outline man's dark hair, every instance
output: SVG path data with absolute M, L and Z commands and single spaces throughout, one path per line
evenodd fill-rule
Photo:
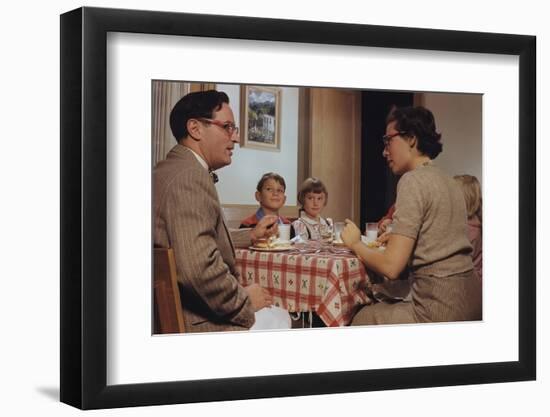
M 191 93 L 186 95 L 175 104 L 170 114 L 170 125 L 173 135 L 178 143 L 188 135 L 187 126 L 188 119 L 199 118 L 212 118 L 214 111 L 219 111 L 224 103 L 229 104 L 229 99 L 226 93 L 213 90 Z
M 436 158 L 442 150 L 441 134 L 436 131 L 436 126 L 434 117 L 431 111 L 421 106 L 415 107 L 404 107 L 393 110 L 388 116 L 386 120 L 386 125 L 392 122 L 396 122 L 395 129 L 400 132 L 403 132 L 403 136 L 415 136 L 417 139 L 417 149 L 423 154 L 428 156 L 432 159 Z

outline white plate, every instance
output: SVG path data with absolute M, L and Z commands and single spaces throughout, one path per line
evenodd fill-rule
M 280 246 L 275 246 L 270 248 L 266 247 L 262 247 L 250 246 L 249 249 L 252 250 L 256 251 L 273 252 L 279 252 L 288 251 L 293 249 L 293 246 L 290 245 L 286 246 L 282 246 L 278 245 Z

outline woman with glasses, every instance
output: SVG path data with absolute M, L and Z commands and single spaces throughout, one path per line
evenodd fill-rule
M 411 272 L 411 292 L 405 301 L 392 304 L 379 303 L 362 307 L 352 320 L 352 325 L 481 320 L 481 285 L 475 274 L 471 258 L 472 247 L 468 239 L 466 226 L 467 214 L 463 195 L 459 186 L 453 178 L 443 172 L 433 161 L 442 150 L 441 134 L 437 133 L 433 115 L 428 109 L 421 107 L 408 107 L 394 110 L 387 118 L 383 154 L 394 175 L 401 175 L 398 185 L 392 231 L 378 238 L 387 244 L 384 251 L 369 248 L 361 242 L 361 231 L 348 219 L 342 235 L 343 242 L 355 252 L 368 268 L 392 280 L 398 278 L 401 271 L 408 265 Z

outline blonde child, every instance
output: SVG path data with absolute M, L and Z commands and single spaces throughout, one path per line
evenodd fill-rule
M 467 175 L 457 175 L 454 178 L 461 186 L 465 199 L 468 218 L 468 237 L 473 247 L 472 257 L 475 269 L 479 277 L 482 278 L 482 197 L 480 184 L 478 180 L 475 176 Z
M 292 223 L 295 235 L 300 236 L 302 240 L 321 240 L 331 236 L 332 226 L 332 220 L 321 217 L 321 213 L 327 203 L 328 197 L 328 193 L 324 184 L 317 178 L 312 177 L 305 180 L 301 186 L 298 195 L 298 201 L 301 205 L 300 213 L 300 217 Z

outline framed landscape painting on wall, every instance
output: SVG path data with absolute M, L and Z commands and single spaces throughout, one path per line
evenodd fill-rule
M 243 85 L 241 89 L 241 130 L 240 141 L 241 147 L 244 147 L 276 151 L 280 150 L 281 110 L 281 92 L 280 88 Z

